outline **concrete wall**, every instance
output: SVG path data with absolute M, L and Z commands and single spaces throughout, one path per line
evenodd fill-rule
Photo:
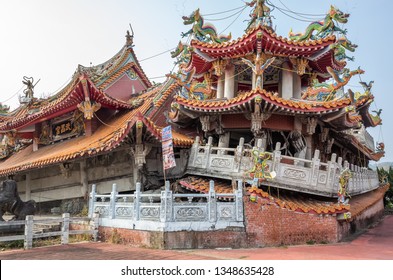
M 86 194 L 82 187 L 81 173 L 80 168 L 80 162 L 73 162 L 69 173 L 67 176 L 61 173 L 61 169 L 59 165 L 55 165 L 36 170 L 30 171 L 30 184 L 31 198 L 38 202 L 43 202 L 57 200 L 71 199 L 85 196 Z M 127 191 L 135 189 L 133 182 L 132 171 L 133 166 L 131 156 L 124 151 L 117 151 L 112 153 L 109 157 L 103 156 L 99 156 L 87 159 L 87 177 L 90 191 L 91 184 L 96 183 L 98 193 L 110 193 L 113 183 L 117 183 L 118 191 Z M 22 200 L 26 200 L 26 174 L 22 174 L 15 176 L 18 186 L 18 190 Z

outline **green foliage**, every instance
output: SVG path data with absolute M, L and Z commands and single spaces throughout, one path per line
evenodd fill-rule
M 384 199 L 385 207 L 389 209 L 393 209 L 393 170 L 392 166 L 390 166 L 388 171 L 382 168 L 383 169 L 377 169 L 378 174 L 380 182 L 385 182 L 390 184 L 390 186 L 388 190 L 385 195 Z

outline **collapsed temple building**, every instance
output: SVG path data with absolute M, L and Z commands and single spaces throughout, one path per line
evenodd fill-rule
M 314 242 L 337 242 L 381 216 L 383 212 L 383 197 L 388 185 L 379 182 L 377 172 L 367 168 L 369 161 L 378 161 L 384 154 L 384 143 L 375 143 L 367 128 L 381 125 L 380 111 L 375 116 L 368 110 L 374 99 L 371 83 L 360 82 L 365 89 L 359 93 L 345 88 L 352 77 L 365 73 L 361 68 L 353 70 L 346 68 L 348 56 L 356 48 L 337 23 L 346 23 L 349 15 L 332 6 L 323 22 L 311 24 L 304 33 L 290 33 L 288 38 L 277 35 L 273 29 L 269 6 L 262 0 L 250 1 L 250 20 L 242 37 L 234 40 L 228 36 L 218 36 L 213 26 L 205 23 L 198 10 L 183 18 L 185 25 L 191 29 L 181 35 L 192 38 L 188 44 L 181 42 L 171 54 L 178 65 L 178 72 L 168 74 L 165 82 L 153 85 L 146 76 L 133 50 L 133 34 L 127 32 L 125 45 L 111 59 L 97 66 L 86 67 L 79 65 L 69 84 L 47 100 L 34 97 L 34 79 L 24 77 L 25 93 L 20 98 L 20 107 L 10 112 L 4 105 L 0 117 L 1 148 L 0 177 L 16 179 L 21 197 L 26 200 L 33 199 L 43 208 L 68 211 L 88 205 L 90 213 L 99 212 L 103 239 L 116 229 L 124 241 L 139 246 L 171 248 L 216 247 L 247 247 Z M 163 170 L 162 129 L 171 125 L 175 167 Z

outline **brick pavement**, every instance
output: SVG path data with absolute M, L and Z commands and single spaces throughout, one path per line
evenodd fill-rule
M 13 250 L 0 252 L 0 260 L 25 260 L 29 259 L 40 260 L 101 260 L 105 259 L 114 260 L 203 260 L 226 259 L 245 259 L 256 260 L 260 259 L 283 260 L 297 259 L 304 260 L 313 260 L 317 259 L 324 260 L 357 259 L 393 260 L 393 215 L 385 216 L 383 220 L 377 225 L 351 241 L 336 244 L 322 245 L 310 245 L 249 249 L 209 249 L 187 250 L 158 250 L 138 248 L 132 248 L 125 245 L 120 245 L 105 243 L 82 243 L 35 248 L 31 250 Z

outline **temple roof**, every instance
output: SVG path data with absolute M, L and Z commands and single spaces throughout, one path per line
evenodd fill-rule
M 56 94 L 46 99 L 33 98 L 28 102 L 15 110 L 6 114 L 0 115 L 0 132 L 10 131 L 14 129 L 18 130 L 24 127 L 76 110 L 81 103 L 85 101 L 92 103 L 99 103 L 101 107 L 116 109 L 132 109 L 140 105 L 141 101 L 131 97 L 151 87 L 151 83 L 143 71 L 134 53 L 132 46 L 126 44 L 117 54 L 107 61 L 99 65 L 90 67 L 79 66 L 72 79 L 65 87 Z
M 295 41 L 279 36 L 266 26 L 259 25 L 247 31 L 242 37 L 232 41 L 221 43 L 209 43 L 196 40 L 192 40 L 190 44 L 193 50 L 191 54 L 191 58 L 186 70 L 191 70 L 194 66 L 196 69 L 196 75 L 199 75 L 210 69 L 213 61 L 219 58 L 233 58 L 246 55 L 254 51 L 257 47 L 258 37 L 261 37 L 260 42 L 262 50 L 274 56 L 289 57 L 303 57 L 309 59 L 309 66 L 321 73 L 327 73 L 326 67 L 329 66 L 336 70 L 340 70 L 344 68 L 346 64 L 345 62 L 337 61 L 334 56 L 334 50 L 329 46 L 336 42 L 336 37 L 332 35 L 322 39 L 313 40 L 309 40 L 302 42 Z
M 20 107 L 6 116 L 3 116 L 0 123 L 0 133 L 14 129 L 19 129 L 47 119 L 56 117 L 75 110 L 80 103 L 87 100 L 98 103 L 103 107 L 114 109 L 132 109 L 140 105 L 142 101 L 138 102 L 127 102 L 113 98 L 104 92 L 98 89 L 88 77 L 83 75 L 76 78 L 74 78 L 70 84 L 63 90 L 55 96 L 46 100 L 38 100 L 32 103 Z
M 81 158 L 88 157 L 107 152 L 112 150 L 119 146 L 134 126 L 139 119 L 146 125 L 146 133 L 153 135 L 157 141 L 161 141 L 161 127 L 157 127 L 147 118 L 143 116 L 150 108 L 152 104 L 152 98 L 149 94 L 145 94 L 146 101 L 139 108 L 117 115 L 111 120 L 101 126 L 90 136 L 82 136 L 65 141 L 41 147 L 37 151 L 33 151 L 33 144 L 19 151 L 0 163 L 0 176 L 8 175 L 18 172 L 35 169 L 68 161 L 72 161 Z M 181 147 L 189 147 L 193 144 L 193 139 L 175 131 L 172 133 L 174 146 Z

